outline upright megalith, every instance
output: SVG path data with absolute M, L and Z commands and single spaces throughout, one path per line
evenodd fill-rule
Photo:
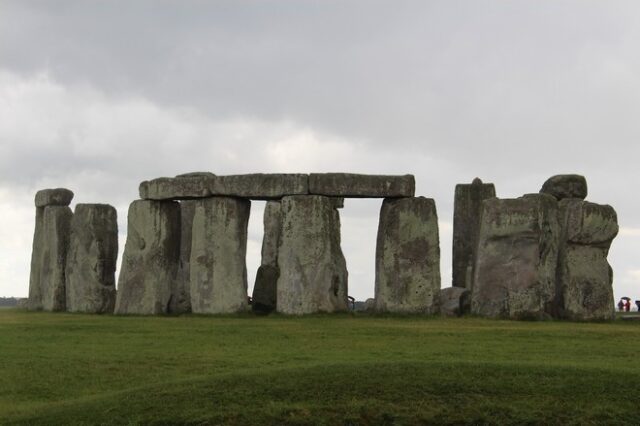
M 281 203 L 278 201 L 270 201 L 266 203 L 263 218 L 264 231 L 261 256 L 261 265 L 257 272 L 252 295 L 252 311 L 263 313 L 268 313 L 275 310 L 277 306 L 277 281 L 280 274 L 277 259 L 282 223 Z
M 197 201 L 193 200 L 184 200 L 180 202 L 181 219 L 180 236 L 180 252 L 177 277 L 172 286 L 170 303 L 169 304 L 169 312 L 174 314 L 191 313 L 190 280 L 190 263 L 192 244 L 192 234 L 193 222 Z
M 434 314 L 438 312 L 441 280 L 440 271 L 440 256 L 438 223 L 435 200 L 422 197 L 415 198 L 385 199 L 381 207 L 376 250 L 376 267 L 375 290 L 376 309 L 381 312 L 412 313 Z
M 546 319 L 555 314 L 555 300 L 556 292 L 555 281 L 560 230 L 557 216 L 558 204 L 554 198 L 546 194 L 534 194 L 515 199 L 490 199 L 483 201 L 483 208 L 472 292 L 472 313 L 483 316 L 519 319 Z
M 338 213 L 329 197 L 321 196 L 302 195 L 285 197 L 281 201 L 282 224 L 277 261 L 280 273 L 277 283 L 277 311 L 286 314 L 306 314 L 320 312 L 346 311 L 348 307 L 347 298 L 347 281 L 348 277 L 345 260 L 340 245 L 340 222 Z
M 490 183 L 486 184 L 476 177 L 471 184 L 457 184 L 455 190 L 453 229 L 452 286 L 472 289 L 473 267 L 479 235 L 480 217 L 482 209 L 482 201 L 496 196 L 494 184 Z
M 190 268 L 190 289 L 192 312 L 197 313 L 213 314 L 232 313 L 244 311 L 248 308 L 246 259 L 247 231 L 251 204 L 249 200 L 229 197 L 214 197 L 197 201 L 193 220 Z
M 178 202 L 164 201 L 136 200 L 129 206 L 128 217 L 127 237 L 119 277 L 115 314 L 140 314 L 144 315 L 163 314 L 168 313 L 173 283 L 176 279 L 180 252 L 180 206 Z
M 584 200 L 586 197 L 588 192 L 586 180 L 584 176 L 573 174 L 567 174 L 565 175 L 557 175 L 553 176 L 546 181 L 541 188 L 540 193 L 545 193 L 551 195 L 560 201 L 561 200 L 571 198 Z
M 105 204 L 77 204 L 71 223 L 69 250 L 66 263 L 66 309 L 70 312 L 101 313 L 112 313 L 114 309 L 116 298 L 115 273 L 118 249 L 118 238 L 117 215 L 115 208 Z
M 68 206 L 73 198 L 73 192 L 64 188 L 39 190 L 35 195 L 36 217 L 32 251 L 29 292 L 27 307 L 31 310 L 64 311 L 65 307 L 65 265 L 69 242 L 69 232 L 72 213 Z
M 612 285 L 612 270 L 607 260 L 609 248 L 618 231 L 617 214 L 611 206 L 595 204 L 577 199 L 566 199 L 560 202 L 560 222 L 563 230 L 558 263 L 558 303 L 561 307 L 561 315 L 566 318 L 577 320 L 605 320 L 614 318 L 614 301 Z

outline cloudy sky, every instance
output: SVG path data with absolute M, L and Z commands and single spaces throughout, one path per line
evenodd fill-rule
M 118 208 L 122 248 L 126 235 L 126 212 L 142 180 L 192 171 L 210 171 L 215 173 L 348 171 L 362 173 L 415 174 L 418 194 L 436 199 L 440 221 L 443 287 L 450 286 L 453 191 L 456 183 L 471 181 L 476 176 L 495 183 L 499 197 L 513 197 L 538 190 L 546 178 L 557 173 L 581 173 L 589 179 L 589 200 L 615 206 L 622 229 L 610 252 L 616 296 L 640 297 L 640 197 L 636 190 L 640 175 L 640 3 L 634 1 L 370 1 L 48 1 L 0 1 L 0 296 L 26 296 L 34 218 L 33 196 L 38 189 L 63 186 L 74 190 L 77 203 L 106 202 Z M 350 273 L 350 293 L 360 299 L 373 296 L 375 238 L 380 201 L 348 200 L 342 213 L 343 246 Z M 259 260 L 263 203 L 255 202 L 252 211 L 248 257 L 250 288 Z

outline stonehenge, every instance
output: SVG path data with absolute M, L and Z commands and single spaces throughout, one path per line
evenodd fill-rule
M 35 196 L 36 214 L 27 309 L 125 315 L 206 314 L 231 314 L 251 310 L 259 314 L 278 313 L 292 315 L 349 311 L 348 265 L 342 251 L 340 210 L 347 198 L 381 198 L 375 260 L 375 297 L 366 301 L 366 312 L 456 316 L 468 313 L 489 318 L 530 319 L 608 320 L 613 318 L 613 271 L 606 258 L 619 227 L 614 208 L 587 201 L 587 180 L 579 175 L 554 175 L 545 182 L 538 193 L 510 199 L 497 198 L 494 184 L 476 180 L 455 187 L 453 219 L 452 287 L 441 288 L 439 223 L 435 200 L 416 195 L 413 175 L 367 175 L 343 173 L 218 175 L 207 172 L 195 172 L 143 181 L 139 187 L 140 199 L 132 202 L 127 215 L 127 234 L 116 287 L 118 232 L 116 209 L 105 204 L 77 204 L 72 212 L 73 191 L 62 188 L 39 190 Z M 252 295 L 248 297 L 246 256 L 251 200 L 265 200 L 261 257 Z

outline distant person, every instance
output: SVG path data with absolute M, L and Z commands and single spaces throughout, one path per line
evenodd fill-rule
M 636 300 L 635 303 L 639 312 L 640 312 L 640 300 Z
M 627 300 L 626 302 L 625 311 L 628 312 L 630 311 L 630 307 L 631 305 L 630 300 Z
M 623 300 L 621 299 L 618 303 L 618 309 L 621 313 L 624 310 L 625 304 Z

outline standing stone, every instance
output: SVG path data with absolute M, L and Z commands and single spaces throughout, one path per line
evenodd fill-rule
M 439 295 L 441 282 L 440 271 L 440 256 L 438 222 L 434 199 L 417 198 L 385 199 L 381 208 L 376 251 L 376 270 L 375 291 L 376 309 L 381 312 L 413 313 L 435 314 L 439 309 Z
M 282 229 L 277 260 L 280 270 L 280 275 L 277 282 L 277 311 L 286 314 L 305 314 L 323 312 L 348 311 L 347 286 L 348 275 L 345 261 L 340 245 L 340 224 L 338 211 L 334 208 L 331 199 L 326 196 L 301 196 L 283 197 L 281 204 L 282 214 Z
M 569 174 L 565 175 L 559 175 L 553 176 L 546 181 L 541 188 L 540 193 L 545 193 L 551 195 L 560 201 L 561 200 L 569 198 L 585 199 L 588 192 L 586 179 L 583 176 L 574 174 Z
M 52 205 L 37 208 L 36 217 L 36 227 L 34 237 L 30 279 L 30 284 L 28 308 L 32 310 L 65 311 L 65 288 L 66 282 L 65 267 L 69 244 L 70 225 L 73 214 L 69 207 Z
M 266 203 L 263 217 L 264 231 L 262 247 L 262 253 L 261 265 L 258 269 L 254 286 L 252 297 L 252 309 L 254 312 L 267 313 L 274 311 L 277 306 L 277 281 L 280 274 L 277 259 L 278 247 L 280 238 L 282 222 L 281 205 L 279 201 L 270 201 Z
M 191 313 L 190 280 L 190 262 L 192 243 L 192 233 L 193 221 L 197 201 L 189 200 L 184 200 L 180 202 L 181 217 L 180 242 L 180 256 L 178 268 L 177 277 L 173 284 L 171 294 L 172 294 L 169 305 L 169 312 L 174 314 Z
M 472 184 L 457 184 L 455 190 L 453 230 L 452 286 L 472 289 L 473 267 L 476 255 L 476 250 L 478 242 L 482 201 L 496 196 L 494 184 L 485 184 L 477 177 Z
M 115 314 L 141 314 L 145 315 L 164 314 L 168 312 L 172 286 L 176 277 L 180 252 L 180 204 L 172 201 L 160 201 L 138 200 L 129 205 L 127 236 L 118 283 L 117 299 L 115 309 Z
M 192 311 L 196 313 L 219 314 L 245 311 L 248 307 L 246 258 L 247 232 L 251 204 L 249 200 L 229 197 L 215 197 L 197 201 L 194 215 L 190 269 L 190 287 Z
M 490 199 L 484 200 L 472 293 L 472 313 L 489 317 L 503 317 L 517 319 L 546 319 L 554 314 L 554 301 L 556 293 L 556 271 L 560 230 L 557 217 L 558 208 L 556 199 L 546 194 L 534 194 L 515 199 Z
M 566 199 L 560 202 L 560 220 L 563 228 L 562 243 L 559 256 L 558 273 L 559 302 L 562 307 L 562 316 L 574 320 L 606 320 L 614 318 L 614 301 L 612 285 L 612 270 L 606 258 L 612 241 L 618 233 L 617 215 L 614 209 L 607 205 L 600 205 L 575 199 Z
M 118 247 L 117 213 L 114 207 L 104 204 L 77 204 L 71 223 L 71 233 L 69 249 L 66 265 L 66 307 L 68 312 L 102 313 L 112 313 L 114 309 L 116 298 L 115 275 Z
M 35 205 L 37 208 L 49 206 L 69 206 L 74 196 L 73 192 L 71 190 L 64 188 L 56 188 L 54 189 L 47 189 L 41 190 L 36 193 L 35 200 Z

